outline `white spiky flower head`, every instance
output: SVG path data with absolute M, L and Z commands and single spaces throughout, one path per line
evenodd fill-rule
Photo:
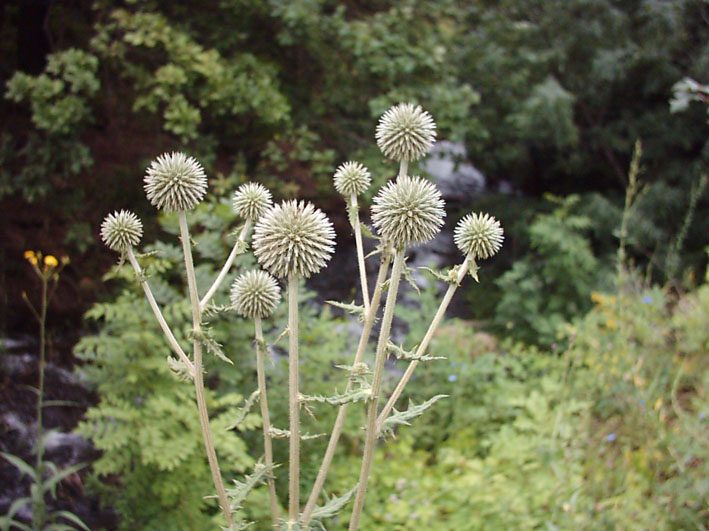
M 104 243 L 111 249 L 118 252 L 124 252 L 130 247 L 138 245 L 141 239 L 143 232 L 142 224 L 140 220 L 133 212 L 123 210 L 107 215 L 101 225 L 101 237 Z
M 247 318 L 265 318 L 271 315 L 280 301 L 280 289 L 275 279 L 268 273 L 258 270 L 251 270 L 239 276 L 233 283 L 230 292 L 230 300 L 236 312 L 240 315 Z
M 293 275 L 308 278 L 322 269 L 330 259 L 335 245 L 333 225 L 324 213 L 309 203 L 302 201 L 290 200 L 272 206 L 263 214 L 254 228 L 253 243 L 254 253 L 259 263 L 272 274 L 278 278 L 283 278 Z
M 242 218 L 254 221 L 258 220 L 265 210 L 272 205 L 272 196 L 269 190 L 260 184 L 251 182 L 241 185 L 234 194 L 232 205 L 234 212 Z
M 371 182 L 370 171 L 359 162 L 351 161 L 343 164 L 338 167 L 334 175 L 334 185 L 336 190 L 348 199 L 352 194 L 359 195 L 365 191 L 369 186 Z
M 444 202 L 439 191 L 434 184 L 420 177 L 411 177 L 404 175 L 398 177 L 396 181 L 389 181 L 373 199 L 372 212 L 372 221 L 382 237 L 396 247 L 404 247 L 424 243 L 432 239 L 441 229 L 445 215 Z
M 499 222 L 493 217 L 486 213 L 469 214 L 459 221 L 454 232 L 454 239 L 455 243 L 463 254 L 470 255 L 475 259 L 479 258 L 486 259 L 497 253 L 501 247 L 504 239 L 503 230 Z
M 207 179 L 203 168 L 197 160 L 180 152 L 164 153 L 150 164 L 144 179 L 144 187 L 149 201 L 156 207 L 170 212 L 175 211 L 185 211 L 194 208 L 203 198 L 207 189 Z
M 400 103 L 387 111 L 380 119 L 376 129 L 376 138 L 378 146 L 386 157 L 399 161 L 411 161 L 419 159 L 431 149 L 435 141 L 436 135 L 436 125 L 431 115 L 420 107 L 410 103 Z

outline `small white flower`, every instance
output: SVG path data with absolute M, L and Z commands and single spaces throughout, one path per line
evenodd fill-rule
M 123 252 L 130 247 L 138 245 L 141 239 L 143 233 L 141 220 L 135 214 L 129 211 L 121 210 L 108 215 L 101 224 L 101 238 L 106 245 L 113 250 L 119 252 Z
M 434 184 L 419 177 L 411 177 L 403 175 L 385 185 L 373 200 L 372 211 L 372 220 L 382 237 L 397 247 L 403 247 L 424 243 L 432 239 L 441 229 L 445 215 L 444 202 L 439 191 Z
M 236 312 L 246 318 L 264 318 L 270 316 L 280 301 L 280 289 L 275 279 L 265 271 L 251 270 L 238 277 L 232 284 L 230 295 L 231 302 Z
M 359 195 L 365 191 L 369 186 L 371 182 L 370 174 L 366 167 L 357 162 L 351 161 L 345 163 L 338 167 L 334 175 L 334 185 L 336 190 L 348 199 L 352 194 Z
M 207 179 L 201 164 L 193 158 L 177 151 L 170 154 L 163 154 L 150 164 L 144 179 L 146 195 L 149 201 L 159 209 L 163 209 L 169 212 L 174 211 L 185 211 L 194 208 L 203 198 L 207 189 Z
M 290 200 L 270 207 L 260 218 L 254 229 L 253 243 L 254 253 L 259 263 L 276 277 L 283 278 L 293 275 L 308 278 L 322 269 L 330 259 L 335 245 L 333 225 L 324 213 L 311 204 L 302 201 Z
M 454 241 L 462 253 L 466 255 L 471 254 L 474 259 L 480 258 L 485 259 L 490 257 L 497 253 L 501 247 L 504 239 L 503 230 L 499 222 L 493 217 L 485 213 L 478 213 L 476 214 L 469 214 L 459 221 L 454 232 Z
M 235 213 L 242 218 L 257 221 L 264 211 L 272 205 L 272 197 L 270 191 L 262 185 L 258 183 L 247 183 L 240 186 L 234 194 L 232 206 Z
M 378 146 L 386 157 L 399 161 L 404 160 L 408 161 L 417 160 L 428 152 L 432 147 L 436 137 L 436 125 L 431 115 L 420 107 L 409 103 L 401 103 L 389 109 L 380 119 L 376 129 L 376 138 Z

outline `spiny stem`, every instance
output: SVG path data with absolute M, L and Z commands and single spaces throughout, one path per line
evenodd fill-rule
M 155 316 L 170 345 L 183 363 L 187 366 L 190 376 L 194 377 L 194 366 L 192 362 L 187 356 L 175 338 L 162 313 L 153 295 L 150 287 L 147 281 L 143 279 L 142 270 L 133 251 L 132 247 L 128 247 L 126 254 L 131 264 L 142 287 Z
M 232 526 L 234 522 L 230 505 L 227 498 L 212 438 L 211 429 L 207 410 L 202 367 L 202 350 L 200 341 L 196 339 L 193 341 L 194 363 L 194 382 L 199 415 L 205 447 L 210 468 L 218 499 L 228 527 Z M 185 212 L 181 210 L 178 215 L 186 269 L 186 273 L 193 317 L 193 327 L 196 333 L 201 328 L 201 316 L 191 249 L 190 239 Z
M 311 493 L 300 520 L 306 527 L 309 522 L 316 503 L 322 489 L 335 453 L 336 448 L 342 431 L 348 410 L 349 404 L 343 404 L 339 410 L 323 460 Z M 391 259 L 391 254 L 388 250 L 382 252 L 380 267 L 371 304 L 367 313 L 357 351 L 352 366 L 362 362 L 366 348 L 380 303 L 383 287 Z M 353 382 L 348 380 L 346 392 L 352 390 Z
M 366 439 L 359 482 L 349 527 L 349 531 L 356 531 L 359 527 L 359 523 L 364 504 L 368 482 L 377 436 L 376 427 L 378 399 L 380 394 L 388 343 L 401 274 L 403 270 L 405 258 L 404 248 L 397 250 L 395 255 L 380 333 L 377 346 L 372 386 L 372 396 L 368 404 L 368 410 Z
M 289 407 L 290 427 L 289 478 L 289 523 L 296 523 L 299 516 L 299 469 L 300 447 L 299 398 L 299 384 L 298 303 L 298 283 L 299 277 L 295 275 L 288 275 L 288 294 L 289 316 L 288 320 L 289 336 Z
M 362 292 L 363 304 L 365 312 L 368 312 L 370 303 L 363 249 L 362 238 L 359 216 L 359 210 L 358 206 L 357 195 L 353 193 L 350 198 L 353 222 L 353 228 L 355 236 L 356 245 Z
M 450 284 L 428 329 L 422 341 L 416 351 L 415 357 L 424 355 L 433 336 L 439 325 L 456 290 L 464 278 L 468 270 L 472 258 L 469 254 L 462 264 L 459 270 L 454 283 Z M 376 432 L 379 433 L 384 422 L 399 398 L 419 362 L 418 360 L 413 360 L 400 380 L 391 396 L 384 407 L 377 420 L 376 428 Z
M 262 321 L 260 317 L 255 317 L 254 323 L 255 327 L 255 335 L 257 359 L 257 375 L 264 441 L 265 464 L 271 471 L 273 466 L 273 461 L 272 442 L 270 434 L 270 418 L 267 397 L 264 362 Z M 275 527 L 280 517 L 280 512 L 273 479 L 269 479 L 268 483 L 271 506 L 272 519 Z
M 242 246 L 245 241 L 252 224 L 251 218 L 247 218 L 237 240 L 234 245 L 231 252 L 219 274 L 212 285 L 199 303 L 200 312 L 202 312 L 222 282 L 232 266 L 235 259 L 240 253 Z

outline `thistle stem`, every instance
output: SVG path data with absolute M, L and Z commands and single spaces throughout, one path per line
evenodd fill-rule
M 428 329 L 422 341 L 416 351 L 415 356 L 419 357 L 424 355 L 428 346 L 442 319 L 453 296 L 468 270 L 472 258 L 469 254 L 462 264 L 459 270 L 454 283 L 450 284 Z M 412 360 L 383 409 L 377 420 L 376 429 L 376 433 L 380 432 L 384 422 L 399 398 L 420 360 Z
M 369 312 L 369 307 L 370 303 L 368 286 L 364 258 L 362 238 L 359 216 L 359 210 L 358 206 L 357 195 L 353 193 L 350 198 L 354 234 L 355 238 L 358 261 L 360 275 L 362 294 L 363 303 L 365 314 Z
M 142 270 L 133 251 L 133 247 L 128 247 L 126 254 L 130 262 L 143 289 L 152 310 L 157 320 L 169 343 L 182 362 L 187 366 L 190 376 L 194 378 L 194 367 L 192 362 L 187 356 L 175 338 L 160 309 L 153 295 L 147 280 L 143 280 Z
M 372 386 L 372 395 L 368 405 L 368 411 L 366 439 L 359 481 L 349 528 L 350 531 L 356 531 L 359 527 L 359 523 L 364 504 L 369 476 L 377 437 L 376 427 L 378 399 L 381 388 L 391 327 L 401 274 L 403 270 L 405 258 L 404 248 L 397 250 L 395 255 L 379 337 L 377 347 Z
M 306 527 L 309 522 L 316 503 L 322 489 L 335 453 L 348 411 L 349 404 L 343 404 L 339 409 L 322 463 L 309 498 L 301 517 L 301 521 Z M 379 271 L 371 304 L 367 312 L 357 351 L 353 362 L 354 366 L 362 361 L 380 303 L 383 287 L 391 260 L 391 253 L 383 250 Z M 353 382 L 348 380 L 346 392 L 352 390 Z
M 300 440 L 299 405 L 299 347 L 298 338 L 299 334 L 298 313 L 298 276 L 291 274 L 288 278 L 288 294 L 289 316 L 288 320 L 289 340 L 289 415 L 290 419 L 289 458 L 289 524 L 295 524 L 299 516 L 299 478 Z
M 227 498 L 213 442 L 207 409 L 202 366 L 202 346 L 197 338 L 193 341 L 194 363 L 194 379 L 196 397 L 206 453 L 218 499 L 228 527 L 232 526 L 234 522 L 230 505 Z M 201 316 L 191 249 L 190 239 L 185 212 L 179 211 L 179 221 L 181 237 L 185 261 L 186 273 L 192 310 L 193 326 L 196 334 L 201 328 Z
M 200 312 L 203 312 L 205 307 L 211 299 L 218 288 L 221 284 L 231 268 L 236 257 L 243 252 L 242 247 L 241 247 L 245 241 L 252 224 L 252 220 L 247 218 L 236 242 L 222 269 L 212 285 L 199 303 Z
M 254 323 L 255 327 L 255 336 L 257 359 L 257 375 L 264 441 L 265 465 L 272 470 L 273 462 L 272 442 L 270 432 L 270 418 L 267 397 L 264 363 L 264 354 L 263 349 L 264 341 L 262 327 L 262 322 L 260 317 L 255 317 Z M 275 526 L 280 516 L 280 512 L 273 478 L 269 478 L 268 484 L 271 506 L 272 519 Z

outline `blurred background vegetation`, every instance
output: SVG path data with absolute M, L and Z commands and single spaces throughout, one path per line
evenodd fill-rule
M 484 190 L 447 205 L 450 225 L 470 210 L 486 210 L 500 219 L 507 235 L 502 254 L 482 267 L 479 284 L 464 286 L 457 314 L 431 348 L 449 358 L 422 368 L 407 397 L 418 403 L 438 393 L 451 394 L 380 453 L 363 522 L 367 529 L 529 529 L 704 529 L 709 526 L 707 359 L 709 300 L 705 276 L 709 227 L 705 183 L 709 154 L 706 92 L 697 91 L 678 112 L 670 112 L 674 85 L 686 77 L 709 83 L 709 4 L 704 0 L 482 0 L 468 3 L 449 1 L 212 0 L 169 2 L 154 0 L 11 0 L 0 7 L 0 120 L 0 335 L 35 334 L 20 293 L 37 293 L 22 252 L 29 248 L 71 257 L 49 312 L 51 333 L 70 344 L 54 361 L 71 367 L 74 342 L 82 376 L 96 396 L 79 429 L 103 454 L 84 478 L 90 491 L 115 510 L 123 529 L 210 529 L 215 504 L 193 502 L 209 491 L 209 470 L 200 452 L 189 387 L 176 383 L 164 360 L 166 349 L 131 276 L 110 269 L 116 257 L 98 242 L 99 221 L 115 208 L 131 208 L 145 221 L 157 296 L 184 338 L 188 325 L 172 218 L 159 218 L 143 196 L 142 176 L 151 159 L 170 149 L 195 155 L 208 169 L 211 196 L 193 217 L 201 282 L 208 283 L 228 252 L 229 233 L 237 225 L 227 206 L 229 195 L 242 181 L 258 180 L 280 197 L 311 199 L 332 217 L 342 243 L 351 239 L 343 206 L 330 183 L 336 165 L 353 158 L 366 164 L 379 186 L 397 170 L 379 154 L 372 136 L 377 119 L 393 102 L 419 102 L 437 121 L 440 139 L 465 147 L 452 155 L 485 175 Z M 311 360 L 302 385 L 311 394 L 331 392 L 332 382 L 345 382 L 334 365 L 346 362 L 349 322 L 322 305 L 323 293 L 314 293 L 302 337 Z M 254 379 L 248 327 L 232 317 L 216 316 L 214 330 L 220 342 L 230 346 L 235 366 L 208 365 L 214 423 L 231 424 Z M 217 444 L 229 462 L 227 477 L 247 472 L 259 455 L 258 415 L 249 416 Z M 351 489 L 360 452 L 357 415 L 353 416 L 331 487 L 336 494 Z M 409 347 L 420 341 L 435 295 L 429 288 L 418 301 L 423 309 L 402 312 Z M 316 440 L 305 454 L 304 489 L 312 482 L 324 444 Z M 333 412 L 318 409 L 304 432 L 328 432 Z M 639 185 L 629 206 L 625 202 L 634 151 Z M 265 494 L 256 492 L 249 508 L 256 520 L 268 509 Z M 276 360 L 271 379 L 284 379 L 283 360 Z M 275 316 L 270 339 L 278 335 L 284 316 Z

